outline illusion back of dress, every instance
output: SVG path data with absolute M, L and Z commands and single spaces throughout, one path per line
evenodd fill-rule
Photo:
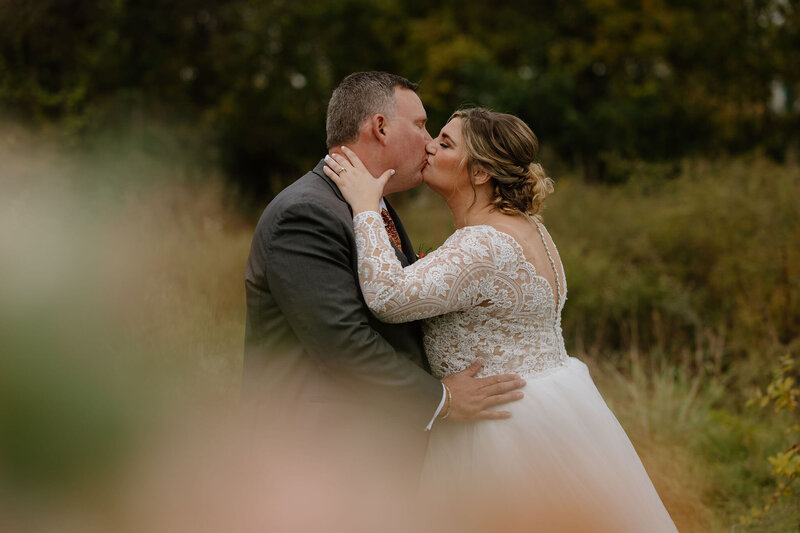
M 541 235 L 556 276 L 556 287 L 537 273 L 533 264 L 526 259 L 521 246 L 513 237 L 490 226 L 472 226 L 460 230 L 491 247 L 495 279 L 484 287 L 484 302 L 472 308 L 430 318 L 424 321 L 425 349 L 434 373 L 438 378 L 462 370 L 478 358 L 483 359 L 482 376 L 509 373 L 528 375 L 541 373 L 563 365 L 567 359 L 562 333 L 560 316 L 566 292 L 566 283 L 555 264 L 558 256 L 550 254 L 546 239 Z M 542 232 L 542 226 L 537 223 L 538 230 Z

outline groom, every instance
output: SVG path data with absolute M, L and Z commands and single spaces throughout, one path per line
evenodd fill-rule
M 517 376 L 507 375 L 476 378 L 481 362 L 440 381 L 432 376 L 423 351 L 420 323 L 388 324 L 378 321 L 367 308 L 359 288 L 356 246 L 351 212 L 335 184 L 323 173 L 324 158 L 310 171 L 284 190 L 267 206 L 255 230 L 245 276 L 247 303 L 244 372 L 245 395 L 269 397 L 263 405 L 283 404 L 292 408 L 292 417 L 319 426 L 368 428 L 372 439 L 389 423 L 415 439 L 424 450 L 425 430 L 445 416 L 449 421 L 470 421 L 508 416 L 488 408 L 518 399 L 524 382 Z M 417 94 L 417 85 L 399 76 L 382 72 L 360 72 L 346 77 L 333 93 L 327 111 L 328 150 L 336 153 L 343 144 L 352 148 L 376 177 L 391 167 L 396 171 L 384 190 L 386 194 L 407 190 L 422 183 L 422 171 L 426 163 L 426 144 L 432 140 L 426 129 L 427 114 Z M 383 200 L 384 218 L 398 257 L 404 266 L 416 261 L 414 250 L 392 205 Z

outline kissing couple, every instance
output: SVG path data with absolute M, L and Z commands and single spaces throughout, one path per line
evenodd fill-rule
M 539 214 L 554 185 L 537 160 L 538 140 L 527 124 L 517 117 L 480 108 L 458 109 L 434 139 L 427 133 L 427 117 L 415 84 L 400 76 L 382 72 L 359 72 L 347 76 L 332 93 L 327 112 L 327 154 L 313 169 L 277 195 L 266 208 L 256 227 L 245 275 L 247 311 L 243 386 L 274 424 L 278 418 L 290 421 L 297 439 L 312 449 L 336 449 L 336 458 L 435 493 L 501 494 L 528 502 L 539 511 L 581 509 L 591 521 L 583 531 L 649 532 L 677 531 L 631 443 L 596 388 L 584 363 L 566 354 L 560 318 L 567 295 L 567 283 L 558 251 Z M 398 216 L 384 196 L 424 184 L 446 200 L 457 229 L 442 246 L 419 260 Z M 358 453 L 348 454 L 349 443 L 361 443 Z

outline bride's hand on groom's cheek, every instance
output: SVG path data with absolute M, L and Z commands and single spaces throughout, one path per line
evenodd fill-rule
M 326 154 L 324 172 L 337 186 L 345 199 L 353 210 L 353 214 L 365 211 L 376 211 L 383 193 L 386 184 L 395 171 L 391 169 L 384 172 L 380 177 L 376 178 L 372 175 L 357 155 L 346 146 L 340 148 L 344 155 L 336 153 Z
M 511 416 L 510 412 L 491 409 L 493 407 L 506 404 L 521 399 L 525 394 L 517 389 L 525 386 L 526 382 L 517 374 L 506 374 L 490 376 L 482 378 L 475 377 L 482 366 L 482 362 L 477 360 L 471 365 L 462 371 L 448 375 L 441 380 L 450 390 L 452 401 L 449 413 L 446 418 L 457 421 L 469 421 L 491 419 L 505 419 Z

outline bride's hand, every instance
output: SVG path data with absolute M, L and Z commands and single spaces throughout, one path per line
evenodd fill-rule
M 326 155 L 324 171 L 327 176 L 331 178 L 338 187 L 345 199 L 351 207 L 354 215 L 364 211 L 379 211 L 379 204 L 385 186 L 390 177 L 394 174 L 394 170 L 388 170 L 377 178 L 371 175 L 362 162 L 354 152 L 345 146 L 340 148 L 346 156 L 338 154 Z

